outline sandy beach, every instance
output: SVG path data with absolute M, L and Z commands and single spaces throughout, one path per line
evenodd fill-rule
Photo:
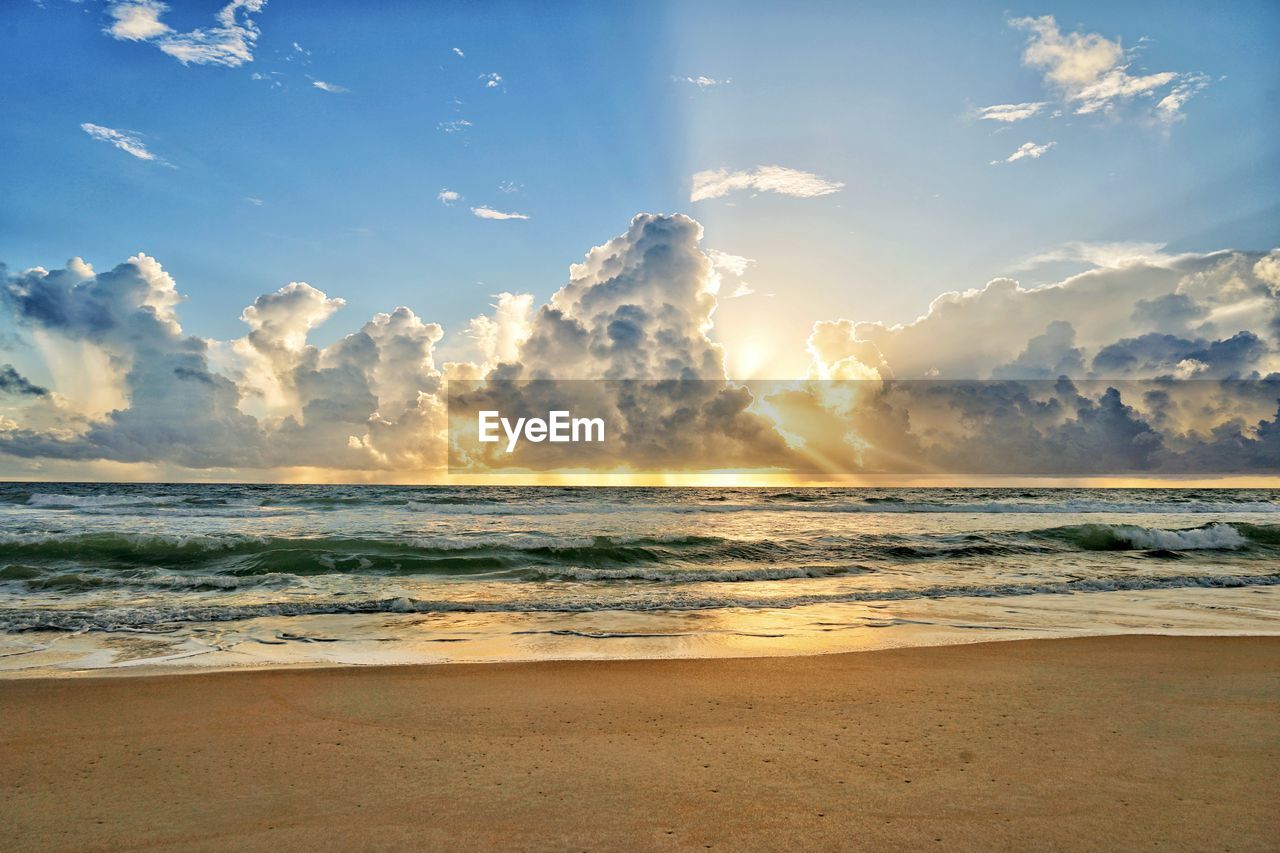
M 775 659 L 573 662 L 288 670 L 180 675 L 48 679 L 0 682 L 0 828 L 14 849 L 229 848 L 663 849 L 837 847 L 1109 849 L 1145 847 L 1266 849 L 1280 837 L 1280 640 L 1272 638 L 1118 637 L 1021 641 Z

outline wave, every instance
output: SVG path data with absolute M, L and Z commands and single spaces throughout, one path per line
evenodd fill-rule
M 543 571 L 537 570 L 527 573 L 526 577 L 531 580 L 616 581 L 649 581 L 669 583 L 687 583 L 710 582 L 736 583 L 801 579 L 816 579 L 854 575 L 875 571 L 865 566 L 811 566 L 686 570 L 666 568 L 600 569 L 566 567 Z
M 1017 531 L 977 531 L 964 534 L 916 535 L 872 534 L 802 538 L 740 539 L 704 535 L 570 536 L 531 533 L 498 535 L 470 534 L 389 537 L 331 536 L 304 537 L 196 534 L 37 532 L 0 534 L 0 580 L 23 580 L 22 572 L 33 569 L 40 575 L 56 572 L 166 570 L 172 573 L 238 576 L 360 574 L 391 576 L 423 575 L 566 580 L 662 580 L 679 583 L 681 578 L 764 580 L 827 576 L 831 567 L 865 563 L 898 564 L 1020 557 L 1046 557 L 1066 552 L 1144 551 L 1171 556 L 1198 551 L 1231 551 L 1242 555 L 1273 554 L 1280 548 L 1280 525 L 1215 522 L 1196 528 L 1165 528 L 1118 524 L 1090 524 Z
M 1033 535 L 1062 540 L 1086 551 L 1110 551 L 1143 550 L 1174 552 L 1201 550 L 1243 550 L 1255 545 L 1266 546 L 1280 544 L 1280 526 L 1214 522 L 1200 527 L 1184 529 L 1151 528 L 1134 525 L 1091 524 L 1053 528 L 1033 532 Z
M 1059 582 L 982 585 L 942 585 L 919 588 L 850 591 L 763 599 L 731 596 L 709 597 L 674 595 L 627 599 L 542 599 L 491 601 L 417 600 L 406 597 L 358 600 L 334 599 L 235 605 L 164 605 L 151 607 L 71 609 L 56 608 L 0 609 L 0 631 L 12 633 L 32 631 L 128 631 L 159 632 L 172 631 L 184 624 L 236 621 L 258 618 L 327 615 L 506 612 L 690 611 L 732 608 L 757 609 L 787 609 L 811 605 L 964 597 L 988 598 L 1191 588 L 1262 587 L 1280 585 L 1280 573 L 1248 575 L 1115 576 Z

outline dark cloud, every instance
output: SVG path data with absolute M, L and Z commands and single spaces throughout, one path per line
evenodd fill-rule
M 48 394 L 48 390 L 31 382 L 23 376 L 10 364 L 0 365 L 0 392 L 24 396 L 43 396 Z

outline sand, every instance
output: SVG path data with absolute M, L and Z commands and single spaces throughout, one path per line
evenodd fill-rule
M 1280 839 L 1280 638 L 1118 637 L 1024 641 L 773 659 L 571 662 L 322 669 L 0 682 L 0 831 L 9 849 L 255 848 L 757 849 L 761 848 L 1102 849 L 1128 848 L 1275 849 Z

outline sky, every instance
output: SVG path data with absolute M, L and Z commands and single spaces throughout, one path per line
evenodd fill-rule
M 88 436 L 121 411 L 142 418 L 139 361 L 187 357 L 228 386 L 228 412 L 246 412 L 259 429 L 291 416 L 305 431 L 307 398 L 291 370 L 335 369 L 343 342 L 379 312 L 411 309 L 415 352 L 428 352 L 434 373 L 455 362 L 485 372 L 510 357 L 534 372 L 539 311 L 554 303 L 590 250 L 626 236 L 619 258 L 633 250 L 637 214 L 684 215 L 700 227 L 668 245 L 708 259 L 669 274 L 715 297 L 688 302 L 688 330 L 731 379 L 832 376 L 832 364 L 855 355 L 888 376 L 899 325 L 920 329 L 940 294 L 969 292 L 1008 276 L 1027 290 L 1121 267 L 1182 271 L 1164 295 L 1187 298 L 1204 257 L 1243 270 L 1250 296 L 1229 302 L 1230 280 L 1200 299 L 1197 324 L 1161 330 L 1188 341 L 1168 370 L 1188 360 L 1228 374 L 1194 354 L 1241 331 L 1261 336 L 1256 358 L 1231 369 L 1264 376 L 1275 370 L 1269 254 L 1280 242 L 1280 6 L 1270 2 L 1125 4 L 682 3 L 347 3 L 250 0 L 203 2 L 12 0 L 1 9 L 0 254 L 11 295 L 0 314 L 0 361 L 42 395 L 10 393 L 4 421 L 45 449 L 0 455 L 0 471 L 26 476 L 57 460 L 242 472 L 317 464 L 296 448 L 257 459 L 179 458 L 138 438 L 69 449 L 67 435 Z M 1087 356 L 1155 327 L 1095 329 L 1065 307 L 985 359 L 968 359 L 963 329 L 909 375 L 992 376 L 1067 314 Z M 101 275 L 143 253 L 131 306 L 67 285 Z M 160 339 L 204 342 L 139 350 L 139 332 L 109 334 L 88 301 L 126 326 L 145 307 Z M 368 368 L 366 416 L 411 403 L 409 386 L 388 393 L 393 367 Z M 296 282 L 289 304 L 311 313 L 254 325 L 245 307 Z M 33 269 L 70 271 L 60 290 L 22 276 Z M 1161 294 L 1120 282 L 1127 309 Z M 827 346 L 847 320 L 846 350 L 817 352 Z M 365 441 L 344 425 L 333 440 Z M 421 376 L 412 392 L 436 393 Z

